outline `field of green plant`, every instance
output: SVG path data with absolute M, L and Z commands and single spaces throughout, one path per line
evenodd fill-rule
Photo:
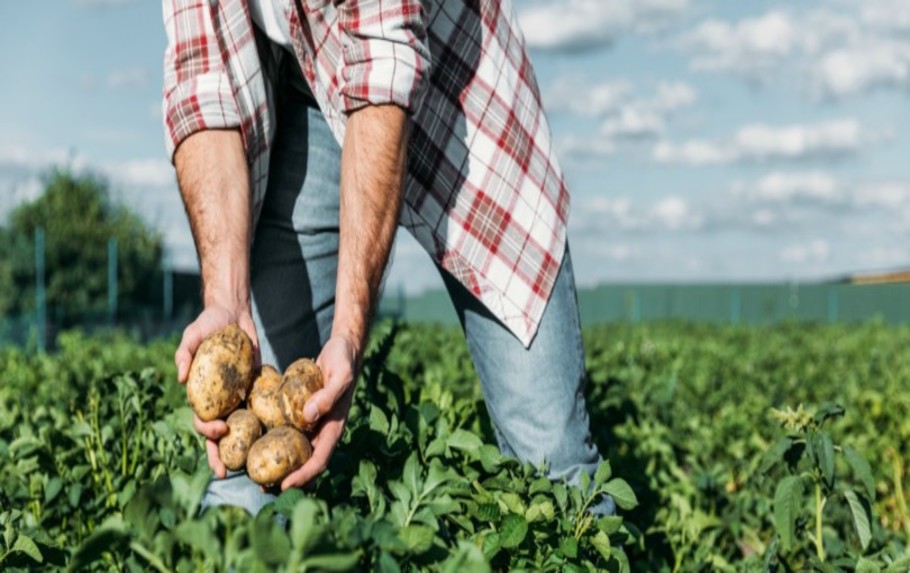
M 910 453 L 910 329 L 878 325 L 740 327 L 675 324 L 602 326 L 585 331 L 589 376 L 587 391 L 595 439 L 608 459 L 585 491 L 553 483 L 497 452 L 466 348 L 458 330 L 424 326 L 383 324 L 375 332 L 358 388 L 348 432 L 328 471 L 311 490 L 289 492 L 254 519 L 236 508 L 197 509 L 209 474 L 171 361 L 175 340 L 139 345 L 123 335 L 62 334 L 55 354 L 43 356 L 19 348 L 0 351 L 0 571 L 68 568 L 104 571 L 479 571 L 910 571 L 910 518 L 904 490 L 910 483 L 904 469 Z M 621 516 L 593 519 L 584 509 L 604 491 L 615 495 Z

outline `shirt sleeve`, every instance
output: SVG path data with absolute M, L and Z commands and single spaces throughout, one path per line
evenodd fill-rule
M 343 57 L 341 96 L 343 111 L 349 113 L 367 105 L 394 104 L 412 113 L 418 109 L 426 87 L 430 56 L 427 39 L 424 9 L 420 0 L 345 0 L 338 5 L 338 22 L 341 33 Z
M 163 113 L 166 150 L 172 162 L 176 149 L 185 138 L 198 131 L 209 129 L 240 128 L 241 118 L 214 29 L 212 19 L 213 15 L 208 0 L 162 0 L 163 16 L 167 37 L 167 45 L 164 56 L 164 85 L 162 109 Z

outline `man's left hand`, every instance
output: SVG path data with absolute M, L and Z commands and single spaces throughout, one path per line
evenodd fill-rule
M 302 487 L 326 469 L 332 454 L 343 433 L 352 401 L 354 388 L 354 378 L 357 369 L 358 351 L 346 337 L 333 335 L 326 344 L 316 361 L 322 372 L 324 379 L 324 388 L 318 391 L 305 403 L 304 416 L 308 422 L 320 421 L 316 435 L 312 439 L 313 453 L 310 459 L 301 467 L 286 477 L 281 485 L 282 492 L 292 487 Z

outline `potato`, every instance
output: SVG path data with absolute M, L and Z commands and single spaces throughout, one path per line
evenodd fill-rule
M 285 425 L 274 428 L 254 443 L 248 454 L 246 467 L 249 477 L 257 484 L 268 486 L 278 484 L 288 475 L 302 466 L 312 456 L 312 447 L 309 441 L 301 432 L 290 426 Z
M 282 384 L 279 390 L 279 403 L 285 420 L 299 430 L 309 433 L 313 432 L 316 424 L 308 424 L 304 419 L 304 406 L 306 402 L 312 395 L 323 387 L 323 379 L 321 371 L 314 361 L 307 359 L 300 359 L 291 364 L 285 371 Z
M 245 466 L 248 454 L 255 441 L 261 436 L 262 428 L 259 419 L 250 411 L 246 409 L 237 409 L 226 420 L 228 431 L 218 442 L 219 456 L 226 467 L 231 470 L 240 470 Z
M 254 363 L 252 341 L 237 325 L 229 325 L 218 330 L 207 337 L 198 348 L 191 366 L 187 383 L 187 394 L 190 405 L 201 420 L 208 421 L 224 417 L 233 411 L 246 397 L 252 382 Z
M 248 403 L 249 408 L 268 429 L 287 423 L 279 405 L 278 392 L 283 380 L 281 374 L 273 367 L 269 365 L 264 365 L 261 370 L 259 375 L 254 382 L 249 396 Z

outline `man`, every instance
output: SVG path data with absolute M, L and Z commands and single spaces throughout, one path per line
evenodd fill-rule
M 282 368 L 301 356 L 316 356 L 327 383 L 306 405 L 305 418 L 320 421 L 312 458 L 280 484 L 282 489 L 304 485 L 325 469 L 344 429 L 357 370 L 398 222 L 405 226 L 434 258 L 460 316 L 501 450 L 524 460 L 549 464 L 550 478 L 576 481 L 580 471 L 592 472 L 601 458 L 591 442 L 584 393 L 584 362 L 572 267 L 564 235 L 569 197 L 552 147 L 535 80 L 510 0 L 163 0 L 168 42 L 165 58 L 164 114 L 168 144 L 199 254 L 203 283 L 204 312 L 187 328 L 175 356 L 180 382 L 185 381 L 195 349 L 212 330 L 235 321 L 251 336 L 263 362 Z M 228 477 L 217 453 L 217 440 L 227 429 L 222 421 L 204 423 L 196 419 L 195 428 L 206 437 L 209 463 L 218 479 L 212 480 L 204 503 L 239 505 L 254 513 L 273 498 L 240 473 Z M 613 513 L 612 499 L 604 499 L 595 512 Z

